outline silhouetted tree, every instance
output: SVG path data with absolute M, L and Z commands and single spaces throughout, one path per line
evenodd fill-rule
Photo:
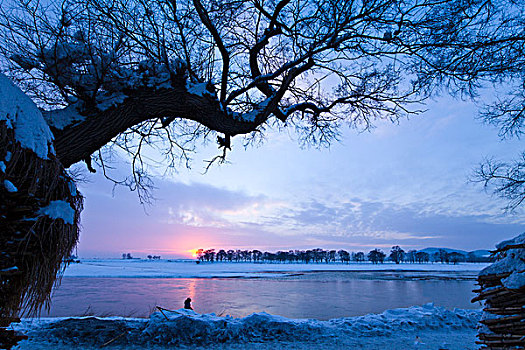
M 339 250 L 338 253 L 339 257 L 341 261 L 341 262 L 345 263 L 349 263 L 350 261 L 350 254 L 345 250 Z
M 229 262 L 233 261 L 235 253 L 235 251 L 233 250 L 228 250 L 227 253 L 227 258 Z
M 261 260 L 262 256 L 262 252 L 258 250 L 253 250 L 253 252 L 252 253 L 254 262 L 257 262 Z
M 525 200 L 525 152 L 523 152 L 513 161 L 506 161 L 491 159 L 487 160 L 480 165 L 473 178 L 474 181 L 482 183 L 486 189 L 490 190 L 496 195 L 509 201 L 505 209 L 508 211 L 512 211 L 523 205 Z M 499 101 L 494 110 L 489 112 L 485 119 L 491 123 L 500 126 L 502 137 L 519 137 L 523 132 L 525 108 L 525 104 L 519 101 L 520 95 L 525 97 L 524 88 L 518 88 L 514 98 L 509 99 L 505 101 Z M 505 113 L 509 114 L 507 116 L 503 115 Z
M 370 251 L 367 256 L 369 261 L 370 261 L 375 264 L 379 263 L 383 263 L 385 258 L 386 258 L 386 254 L 379 249 L 375 249 L 371 251 Z
M 428 253 L 424 252 L 418 252 L 415 254 L 416 260 L 419 263 L 429 262 L 430 260 L 430 256 Z
M 214 262 L 215 258 L 215 253 L 214 249 L 206 249 L 203 254 L 204 260 L 208 261 L 209 262 Z
M 327 254 L 327 262 L 335 262 L 336 260 L 336 250 L 330 250 Z
M 365 257 L 364 252 L 355 252 L 357 253 L 352 253 L 352 260 L 359 263 L 365 260 Z
M 495 260 L 489 255 L 485 256 L 481 256 L 477 255 L 473 252 L 471 252 L 467 254 L 466 261 L 469 262 L 491 262 Z
M 462 262 L 466 261 L 466 257 L 465 255 L 458 252 L 452 252 L 447 254 L 447 262 L 454 263 L 452 264 L 457 264 L 458 262 Z
M 447 251 L 443 249 L 439 249 L 438 251 L 433 254 L 433 257 L 434 261 L 444 263 L 448 262 L 448 256 Z
M 365 254 L 362 252 L 354 252 L 350 253 L 345 250 L 324 250 L 320 248 L 310 250 L 299 250 L 279 251 L 275 253 L 269 252 L 262 252 L 258 250 L 228 250 L 220 249 L 216 254 L 214 249 L 198 249 L 196 252 L 197 260 L 204 262 L 224 261 L 233 262 L 268 262 L 291 263 L 297 262 L 308 263 L 312 262 L 319 263 L 337 262 L 337 258 L 343 263 L 348 263 L 352 260 L 359 263 L 365 260 Z M 434 261 L 440 261 L 444 263 L 456 263 L 466 261 L 473 262 L 477 262 L 481 261 L 485 262 L 490 261 L 490 258 L 478 258 L 473 252 L 466 255 L 456 252 L 448 253 L 443 248 L 434 253 L 433 257 Z M 399 262 L 404 260 L 413 263 L 426 263 L 430 261 L 430 256 L 428 253 L 411 250 L 406 254 L 399 246 L 393 246 L 389 259 L 396 262 L 396 257 Z M 386 257 L 385 253 L 378 249 L 374 249 L 367 254 L 368 260 L 374 263 L 383 263 Z M 122 259 L 132 259 L 131 253 L 122 253 Z M 159 256 L 148 255 L 147 258 L 155 260 L 162 258 Z
M 223 249 L 222 249 L 218 251 L 216 255 L 216 260 L 221 262 L 226 260 L 227 258 L 227 254 L 225 250 Z
M 405 251 L 398 246 L 393 246 L 391 250 L 389 258 L 397 264 L 398 264 L 402 261 L 403 261 L 405 255 Z
M 417 251 L 415 250 L 410 250 L 406 253 L 405 258 L 405 260 L 411 263 L 415 263 L 416 261 L 416 255 Z
M 204 249 L 198 249 L 196 252 L 197 259 L 200 261 L 204 261 Z

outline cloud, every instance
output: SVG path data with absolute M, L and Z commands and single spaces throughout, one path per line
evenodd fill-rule
M 437 244 L 459 248 L 482 247 L 490 248 L 499 237 L 511 236 L 524 230 L 523 224 L 502 220 L 500 215 L 451 213 L 443 212 L 435 212 L 421 203 L 411 203 L 404 205 L 388 202 L 362 200 L 354 197 L 351 201 L 324 203 L 316 200 L 298 204 L 295 208 L 289 208 L 288 212 L 282 216 L 283 226 L 292 226 L 301 227 L 301 232 L 320 238 L 325 237 L 329 239 L 340 237 L 364 244 L 388 242 L 397 244 L 408 243 L 414 245 Z
M 453 200 L 449 198 L 441 202 L 397 200 L 387 197 L 371 199 L 358 195 L 345 196 L 343 192 L 335 193 L 331 192 L 321 196 L 306 195 L 293 198 L 273 194 L 263 195 L 201 183 L 176 183 L 165 181 L 157 181 L 156 203 L 145 212 L 138 202 L 135 194 L 123 190 L 114 198 L 108 198 L 103 190 L 106 185 L 96 184 L 97 191 L 93 191 L 86 197 L 80 251 L 106 251 L 118 257 L 122 252 L 139 251 L 154 254 L 173 252 L 171 256 L 195 248 L 218 248 L 278 250 L 319 248 L 361 250 L 366 251 L 376 248 L 387 249 L 397 243 L 405 249 L 415 249 L 431 246 L 442 246 L 469 250 L 474 249 L 491 248 L 494 243 L 525 231 L 523 223 L 486 210 L 476 212 L 476 206 L 465 206 L 460 210 L 453 208 L 447 211 L 446 202 Z
M 221 237 L 251 237 L 253 242 L 261 242 L 260 237 L 272 237 L 268 241 L 270 245 L 279 245 L 279 240 L 282 248 L 291 247 L 290 243 L 299 244 L 294 248 L 304 248 L 338 243 L 345 246 L 368 247 L 376 246 L 380 247 L 401 244 L 408 246 L 423 247 L 430 245 L 440 245 L 467 249 L 474 245 L 480 248 L 489 248 L 495 243 L 495 236 L 511 236 L 525 227 L 521 224 L 502 219 L 500 214 L 491 214 L 489 210 L 478 214 L 472 214 L 476 207 L 465 207 L 460 210 L 452 208 L 450 210 L 442 209 L 446 203 L 411 202 L 401 203 L 385 200 L 373 200 L 356 197 L 345 200 L 343 196 L 296 201 L 273 198 L 263 195 L 250 195 L 244 192 L 195 183 L 185 184 L 170 184 L 170 190 L 164 193 L 163 203 L 169 204 L 163 222 L 184 226 L 206 228 Z
M 522 223 L 503 218 L 499 212 L 488 210 L 475 213 L 476 207 L 469 205 L 446 209 L 446 200 L 433 202 L 396 202 L 392 200 L 373 200 L 356 197 L 347 200 L 342 196 L 295 201 L 261 195 L 252 195 L 245 192 L 196 183 L 170 183 L 155 206 L 162 208 L 159 222 L 183 227 L 204 228 L 211 235 L 215 235 L 230 243 L 241 240 L 256 245 L 265 242 L 270 246 L 293 249 L 340 244 L 346 247 L 386 247 L 397 244 L 413 247 L 423 247 L 434 245 L 468 249 L 489 248 L 501 237 L 505 238 L 519 233 L 525 229 Z
M 165 208 L 165 216 L 160 219 L 170 224 L 180 224 L 197 227 L 235 228 L 261 225 L 266 215 L 275 215 L 281 203 L 262 195 L 249 195 L 241 191 L 235 191 L 203 184 L 194 183 L 188 184 L 177 183 L 168 185 L 169 191 L 164 193 L 157 205 Z

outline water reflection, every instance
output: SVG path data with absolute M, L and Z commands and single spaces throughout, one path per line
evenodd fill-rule
M 261 311 L 293 318 L 309 318 L 326 319 L 382 312 L 387 309 L 417 305 L 433 302 L 437 305 L 452 308 L 480 308 L 469 301 L 474 295 L 471 291 L 474 287 L 474 281 L 433 280 L 427 281 L 353 279 L 209 279 L 137 278 L 63 278 L 61 287 L 53 292 L 51 310 L 42 316 L 65 316 L 91 314 L 104 316 L 113 315 L 147 317 L 156 305 L 177 309 L 183 307 L 183 302 L 188 296 L 192 299 L 194 309 L 200 313 L 227 314 L 238 317 Z
M 188 289 L 189 293 L 188 294 L 192 301 L 196 300 L 195 299 L 195 293 L 197 281 L 197 279 L 191 279 L 189 283 Z

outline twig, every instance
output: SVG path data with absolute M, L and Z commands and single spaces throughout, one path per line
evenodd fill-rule
M 221 312 L 216 315 L 219 317 L 221 317 L 224 313 L 226 311 L 226 307 L 223 307 Z
M 128 332 L 126 331 L 124 332 L 112 339 L 103 344 L 101 347 L 102 348 L 110 344 L 123 336 Z
M 169 311 L 171 310 L 164 309 L 158 306 L 155 307 L 163 314 L 163 315 L 166 319 L 167 320 L 169 321 L 169 319 L 163 311 L 164 310 Z

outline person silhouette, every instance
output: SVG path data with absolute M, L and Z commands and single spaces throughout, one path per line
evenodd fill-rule
M 191 305 L 191 298 L 188 297 L 184 302 L 184 309 L 188 309 L 193 310 L 192 306 Z

